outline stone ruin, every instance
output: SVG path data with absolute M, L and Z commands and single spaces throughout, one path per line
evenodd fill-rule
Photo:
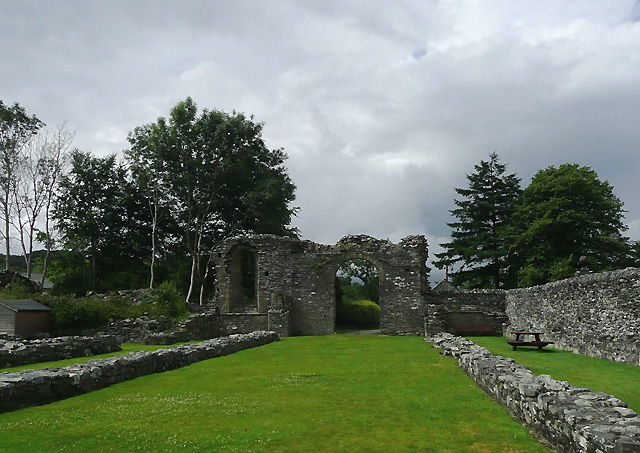
M 294 238 L 269 235 L 252 235 L 232 238 L 225 241 L 216 251 L 217 287 L 214 302 L 216 311 L 220 313 L 221 323 L 230 334 L 235 330 L 231 327 L 274 330 L 283 335 L 320 335 L 333 334 L 335 327 L 335 279 L 338 268 L 348 260 L 363 259 L 373 263 L 379 277 L 380 330 L 383 335 L 424 335 L 424 296 L 429 288 L 427 279 L 428 271 L 426 264 L 428 253 L 427 239 L 423 236 L 408 236 L 397 244 L 363 235 L 343 237 L 336 245 L 323 245 Z

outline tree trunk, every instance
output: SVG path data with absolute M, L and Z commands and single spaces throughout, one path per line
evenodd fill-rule
M 196 253 L 192 253 L 192 266 L 191 271 L 190 284 L 186 298 L 185 303 L 189 303 L 191 295 L 192 294 L 195 282 L 195 278 L 196 268 L 197 257 Z
M 10 270 L 10 229 L 9 206 L 9 192 L 5 196 L 5 204 L 4 208 L 5 222 L 5 269 Z
M 213 250 L 209 255 L 205 269 L 205 273 L 202 280 L 200 291 L 200 295 L 199 302 L 200 306 L 204 306 L 204 294 L 205 286 L 210 270 L 210 265 L 212 258 L 213 254 Z
M 154 203 L 152 222 L 152 238 L 151 236 L 152 244 L 152 249 L 150 269 L 150 281 L 149 288 L 153 290 L 154 280 L 154 270 L 156 250 L 156 238 L 157 220 L 158 208 L 157 203 Z
M 30 226 L 29 243 L 29 253 L 27 269 L 27 278 L 31 280 L 32 270 L 32 261 L 33 243 L 33 239 L 35 227 L 36 226 L 32 225 Z
M 94 292 L 96 289 L 96 259 L 95 246 L 94 241 L 92 241 L 91 248 L 91 287 Z

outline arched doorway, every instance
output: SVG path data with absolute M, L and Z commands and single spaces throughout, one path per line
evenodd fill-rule
M 364 258 L 353 258 L 345 261 L 340 264 L 335 274 L 335 327 L 337 332 L 366 331 L 373 333 L 380 333 L 380 279 L 378 269 L 372 261 Z
M 257 290 L 256 253 L 252 248 L 243 245 L 239 245 L 230 255 L 229 270 L 230 277 L 229 282 L 229 294 L 227 311 L 230 313 L 249 313 L 258 311 Z

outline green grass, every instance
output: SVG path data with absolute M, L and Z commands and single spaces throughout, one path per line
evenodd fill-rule
M 502 337 L 466 337 L 479 345 L 485 347 L 494 354 L 513 358 L 516 362 L 529 368 L 535 374 L 547 374 L 558 380 L 567 381 L 575 387 L 589 388 L 593 391 L 609 393 L 628 403 L 630 408 L 640 414 L 640 367 L 606 360 L 579 355 L 547 347 L 542 354 L 535 348 L 519 348 L 515 351 L 506 343 L 506 339 Z
M 0 373 L 5 372 L 16 372 L 29 369 L 39 369 L 57 367 L 59 368 L 96 359 L 101 359 L 129 353 L 135 351 L 153 351 L 159 349 L 171 347 L 168 345 L 148 345 L 133 343 L 123 343 L 121 351 L 96 355 L 87 357 L 80 357 L 47 362 L 42 362 L 35 364 L 30 364 L 6 368 L 0 368 Z M 195 343 L 199 341 L 192 341 L 188 343 Z M 184 344 L 186 343 L 178 343 L 175 345 Z
M 456 365 L 456 359 L 443 357 L 420 338 L 348 335 L 334 335 L 323 337 L 296 337 L 229 356 L 201 362 L 178 370 L 140 378 L 91 393 L 44 406 L 0 414 L 0 452 L 45 451 L 204 451 L 229 451 L 364 452 L 374 451 L 499 452 L 546 451 L 524 428 L 510 419 L 504 409 L 491 401 Z

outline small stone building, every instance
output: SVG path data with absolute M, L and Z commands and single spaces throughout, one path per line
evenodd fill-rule
M 382 334 L 395 335 L 424 335 L 425 294 L 428 290 L 428 275 L 426 263 L 428 255 L 426 238 L 422 236 L 408 236 L 397 244 L 363 235 L 343 237 L 336 245 L 324 245 L 292 238 L 269 235 L 252 235 L 231 238 L 222 243 L 214 255 L 217 274 L 215 305 L 220 315 L 220 323 L 223 334 L 265 329 L 277 331 L 282 335 L 324 335 L 333 333 L 335 328 L 335 279 L 338 268 L 351 259 L 364 259 L 375 265 L 379 278 L 380 329 Z
M 50 322 L 51 309 L 31 299 L 24 299 L 22 300 L 0 300 L 0 333 L 27 337 L 37 333 L 47 332 Z

